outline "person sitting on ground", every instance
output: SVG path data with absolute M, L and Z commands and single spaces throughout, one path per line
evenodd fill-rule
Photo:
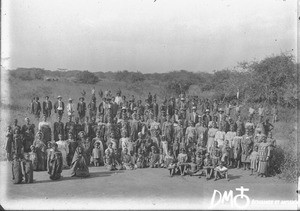
M 186 153 L 184 148 L 182 148 L 180 154 L 178 156 L 178 161 L 177 165 L 179 168 L 181 176 L 184 176 L 186 170 L 187 162 L 186 164 L 188 157 Z
M 111 171 L 115 169 L 114 166 L 113 158 L 110 150 L 106 150 L 105 153 L 104 160 L 104 164 L 107 170 Z
M 124 169 L 127 170 L 133 170 L 134 165 L 132 164 L 131 159 L 131 155 L 128 154 L 128 150 L 126 147 L 123 151 L 122 158 L 122 164 Z
M 78 177 L 86 177 L 90 176 L 88 167 L 86 161 L 87 160 L 86 155 L 82 146 L 80 144 L 76 149 L 74 155 L 71 165 L 71 177 L 77 176 Z
M 214 181 L 216 181 L 218 179 L 226 178 L 229 182 L 228 173 L 228 169 L 225 167 L 223 162 L 220 162 L 219 166 L 217 166 L 214 170 L 214 177 L 215 177 Z
M 159 165 L 159 161 L 160 157 L 155 146 L 152 146 L 151 149 L 151 151 L 149 155 L 150 161 L 149 163 L 151 168 L 157 168 Z
M 188 162 L 187 169 L 187 174 L 190 176 L 197 176 L 200 169 L 196 162 L 196 158 L 194 156 L 191 158 L 191 162 L 189 164 Z
M 136 163 L 136 167 L 134 168 L 145 168 L 146 166 L 145 158 L 143 152 L 141 148 L 140 149 L 139 147 L 138 152 Z

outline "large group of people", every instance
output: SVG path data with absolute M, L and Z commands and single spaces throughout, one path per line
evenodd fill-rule
M 33 181 L 33 171 L 47 171 L 53 181 L 60 178 L 63 169 L 71 169 L 71 176 L 89 177 L 89 166 L 105 166 L 109 171 L 118 170 L 131 170 L 139 168 L 165 168 L 169 170 L 170 176 L 177 175 L 204 176 L 207 180 L 225 178 L 229 180 L 228 173 L 229 168 L 242 168 L 252 174 L 256 173 L 264 178 L 271 174 L 274 163 L 274 148 L 276 143 L 272 135 L 273 126 L 270 122 L 263 105 L 256 109 L 250 107 L 246 114 L 241 112 L 243 107 L 238 100 L 224 103 L 216 100 L 201 99 L 181 94 L 176 98 L 163 98 L 159 104 L 156 96 L 149 93 L 144 102 L 135 99 L 134 94 L 128 100 L 118 89 L 115 97 L 108 89 L 100 98 L 101 103 L 96 100 L 95 90 L 92 90 L 91 100 L 87 105 L 84 96 L 80 97 L 76 107 L 71 97 L 65 105 L 60 95 L 53 106 L 47 95 L 41 107 L 38 96 L 31 103 L 31 113 L 39 122 L 36 128 L 26 116 L 24 126 L 19 126 L 17 118 L 7 129 L 7 142 L 6 146 L 7 158 L 12 164 L 13 179 L 16 183 Z M 272 123 L 277 121 L 277 109 L 275 106 L 272 110 Z M 58 119 L 51 125 L 48 118 Z M 68 122 L 62 123 L 63 117 L 68 118 Z

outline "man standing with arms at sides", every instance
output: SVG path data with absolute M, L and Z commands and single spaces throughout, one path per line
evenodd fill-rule
M 35 97 L 35 100 L 32 104 L 31 113 L 34 114 L 37 121 L 39 120 L 40 116 L 41 109 L 41 105 L 39 101 L 39 97 Z
M 79 100 L 79 101 L 77 105 L 77 109 L 80 121 L 81 121 L 81 124 L 84 120 L 84 119 L 86 112 L 86 103 L 84 101 L 84 97 L 80 97 Z M 77 137 L 77 136 L 75 133 L 76 137 Z
M 64 102 L 62 102 L 62 98 L 63 97 L 59 96 L 57 97 L 58 101 L 56 101 L 54 105 L 54 110 L 56 114 L 57 112 L 57 114 L 61 119 L 64 112 Z
M 64 139 L 64 125 L 61 121 L 61 116 L 58 116 L 58 122 L 56 122 L 54 123 L 54 127 L 53 132 L 54 130 L 54 139 L 56 143 L 58 140 L 58 135 L 60 134 L 62 135 L 62 139 Z
M 43 113 L 48 119 L 51 115 L 52 105 L 52 103 L 49 99 L 49 96 L 47 96 L 46 95 L 45 100 L 42 105 Z
M 27 153 L 31 151 L 30 148 L 34 140 L 34 136 L 35 132 L 34 130 L 35 126 L 34 124 L 30 124 L 30 119 L 27 117 L 25 118 L 26 124 L 22 126 L 22 132 L 23 140 L 24 152 Z
M 122 90 L 118 89 L 116 95 L 115 100 L 114 100 L 117 105 L 120 106 L 121 106 L 123 101 L 121 95 L 121 91 Z
M 197 108 L 194 106 L 192 107 L 192 111 L 189 115 L 189 119 L 188 120 L 193 122 L 195 126 L 199 121 L 199 117 L 197 111 L 196 113 Z
M 157 102 L 156 98 L 153 98 L 153 104 L 152 105 L 154 118 L 155 116 L 157 119 L 159 111 L 159 106 Z
M 112 102 L 111 107 L 112 115 L 112 119 L 115 119 L 116 115 L 117 117 L 117 112 L 119 108 L 119 106 L 115 101 L 115 97 L 112 97 L 112 101 L 110 102 Z
M 69 133 L 73 133 L 72 134 L 74 138 L 74 132 L 75 124 L 72 120 L 72 116 L 68 116 L 68 120 L 70 121 L 66 122 L 65 127 L 65 132 L 64 134 L 66 135 L 65 139 L 69 139 Z
M 70 97 L 69 100 L 69 101 L 67 105 L 67 114 L 69 118 L 70 116 L 73 117 L 74 116 L 75 108 L 73 101 Z
M 89 114 L 90 119 L 96 118 L 97 110 L 96 101 L 96 97 L 93 95 L 90 103 L 88 104 Z

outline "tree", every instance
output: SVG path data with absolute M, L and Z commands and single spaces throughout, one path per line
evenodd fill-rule
M 94 84 L 98 82 L 99 80 L 99 78 L 92 73 L 88 71 L 84 71 L 82 72 L 78 72 L 76 76 L 76 81 L 81 83 Z

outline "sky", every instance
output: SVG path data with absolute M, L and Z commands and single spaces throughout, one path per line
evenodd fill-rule
M 5 68 L 10 69 L 21 67 L 36 67 L 54 70 L 58 69 L 100 71 L 118 71 L 122 70 L 139 71 L 144 73 L 165 72 L 182 69 L 195 72 L 199 71 L 208 72 L 234 67 L 239 62 L 246 61 L 259 60 L 271 55 L 283 52 L 296 53 L 297 23 L 297 0 L 213 0 L 140 0 L 11 0 L 2 2 L 3 9 L 2 18 L 3 31 L 2 40 L 2 57 L 5 61 Z

